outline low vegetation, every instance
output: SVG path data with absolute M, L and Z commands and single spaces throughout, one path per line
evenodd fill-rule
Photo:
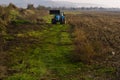
M 118 57 L 120 57 L 119 55 L 120 51 L 119 46 L 120 38 L 119 34 L 120 27 L 119 29 L 120 24 L 119 23 L 120 15 L 117 13 L 112 12 L 110 13 L 107 12 L 103 13 L 98 12 L 92 13 L 94 12 L 89 13 L 83 12 L 84 13 L 73 15 L 69 15 L 68 23 L 71 24 L 72 30 L 71 29 L 72 33 L 71 35 L 74 39 L 73 40 L 75 46 L 76 46 L 74 50 L 76 50 L 70 55 L 74 55 L 72 56 L 72 60 L 76 62 L 81 61 L 85 63 L 95 64 L 99 64 L 110 67 L 116 68 L 119 74 L 119 61 L 120 61 Z M 110 80 L 109 78 L 108 80 Z
M 117 13 L 111 12 L 109 13 L 105 12 L 99 13 L 101 12 L 90 12 L 92 13 L 83 12 L 75 14 L 75 12 L 67 12 L 66 14 L 67 24 L 61 25 L 59 24 L 53 25 L 49 22 L 52 16 L 49 16 L 48 11 L 44 6 L 41 10 L 41 7 L 37 9 L 32 6 L 34 5 L 30 5 L 29 4 L 28 9 L 20 9 L 15 6 L 16 5 L 11 4 L 7 7 L 4 7 L 0 6 L 0 12 L 1 10 L 0 19 L 0 79 L 3 80 L 119 80 L 120 70 L 119 71 L 120 64 L 119 66 L 120 57 L 119 52 L 120 54 L 120 49 L 119 45 L 120 41 L 120 31 L 119 33 L 120 27 L 120 21 L 119 23 L 120 15 Z

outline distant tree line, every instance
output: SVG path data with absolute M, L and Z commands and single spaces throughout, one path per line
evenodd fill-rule
M 53 7 L 55 8 L 51 7 L 46 7 L 42 5 L 38 5 L 37 7 L 34 7 L 34 4 L 28 4 L 27 7 L 27 9 L 31 9 L 44 10 L 54 9 L 67 10 L 99 10 L 97 11 L 102 10 L 100 11 L 105 10 L 118 11 L 120 11 L 120 8 L 111 8 L 97 7 L 77 7 L 79 8 L 71 7 L 69 8 L 65 7 Z M 13 3 L 10 3 L 8 6 L 8 7 L 17 8 Z M 2 5 L 0 6 L 4 6 L 6 5 Z
M 120 8 L 110 8 L 98 7 L 81 7 L 77 8 L 73 7 L 69 8 L 64 7 L 60 7 L 58 8 L 52 8 L 50 9 L 54 9 L 67 10 L 78 10 L 76 11 L 80 10 L 84 10 L 83 11 L 85 10 L 90 11 L 120 11 Z

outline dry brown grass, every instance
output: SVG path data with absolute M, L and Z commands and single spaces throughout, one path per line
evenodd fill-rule
M 81 30 L 77 27 L 75 27 L 75 33 L 74 31 L 75 40 L 74 38 L 75 49 L 75 53 L 72 55 L 76 58 L 73 60 L 77 61 L 90 62 L 91 62 L 92 59 L 91 59 L 94 55 L 95 53 L 92 46 L 91 45 L 87 39 L 85 32 Z
M 72 15 L 68 15 L 68 23 L 70 24 L 74 27 L 73 30 L 75 46 L 75 51 L 73 55 L 75 60 L 77 59 L 79 61 L 81 60 L 85 62 L 92 60 L 94 61 L 105 62 L 106 60 L 109 61 L 112 59 L 109 57 L 113 56 L 114 58 L 118 58 L 116 57 L 120 52 L 120 34 L 120 24 L 119 19 L 120 21 L 120 15 L 116 13 L 109 13 L 105 12 L 107 13 L 87 13 Z M 111 53 L 114 52 L 116 53 L 116 56 L 111 55 L 113 54 Z M 117 63 L 119 60 L 120 59 L 116 59 Z

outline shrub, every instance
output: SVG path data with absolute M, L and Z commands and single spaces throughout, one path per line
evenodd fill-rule
M 19 9 L 12 3 L 11 2 L 8 6 L 9 9 Z
M 35 9 L 33 4 L 28 4 L 27 9 Z
M 16 18 L 20 15 L 18 11 L 14 10 L 11 10 L 10 13 L 10 18 L 12 21 L 18 19 Z

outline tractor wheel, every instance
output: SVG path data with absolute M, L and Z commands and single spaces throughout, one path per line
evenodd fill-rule
M 62 21 L 61 19 L 60 24 L 65 24 L 65 19 L 63 20 Z
M 52 20 L 52 24 L 56 24 L 56 22 L 53 18 Z

